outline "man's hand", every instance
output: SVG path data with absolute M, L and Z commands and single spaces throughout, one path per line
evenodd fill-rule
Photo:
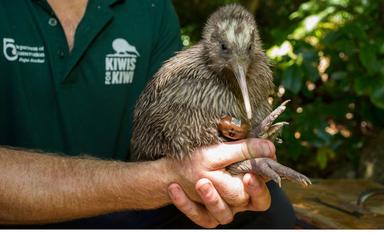
M 183 161 L 173 163 L 173 167 L 179 170 L 181 180 L 174 181 L 179 184 L 171 184 L 168 189 L 171 199 L 176 206 L 193 221 L 197 224 L 204 227 L 214 227 L 220 224 L 226 224 L 232 221 L 235 214 L 239 212 L 247 210 L 262 211 L 268 209 L 270 205 L 270 194 L 263 180 L 251 174 L 247 174 L 238 176 L 234 176 L 225 170 L 227 166 L 235 162 L 256 157 L 269 157 L 275 159 L 275 147 L 271 142 L 259 139 L 249 139 L 236 142 L 226 143 L 197 150 L 191 157 Z
M 229 223 L 236 212 L 248 209 L 263 210 L 269 207 L 268 191 L 261 182 L 261 189 L 250 191 L 247 186 L 247 176 L 232 176 L 224 168 L 234 162 L 253 157 L 267 157 L 275 154 L 273 144 L 265 140 L 252 140 L 246 142 L 228 143 L 197 150 L 193 156 L 183 161 L 177 161 L 166 157 L 155 161 L 128 163 L 87 158 L 65 157 L 52 154 L 0 147 L 0 188 L 4 188 L 0 195 L 0 224 L 40 224 L 67 221 L 75 219 L 100 215 L 108 213 L 129 210 L 153 209 L 164 206 L 172 202 L 196 223 L 206 227 L 212 227 L 220 223 Z M 184 189 L 172 184 L 170 190 L 166 188 L 175 181 Z M 264 196 L 254 195 L 256 191 L 268 195 Z M 208 221 L 204 221 L 204 215 L 211 217 Z M 169 191 L 174 195 L 170 200 Z M 206 206 L 198 205 L 198 201 Z M 174 192 L 175 188 L 180 190 Z
M 249 194 L 250 198 L 246 205 L 239 207 L 232 207 L 227 204 L 226 203 L 212 184 L 208 179 L 200 179 L 196 185 L 196 189 L 200 193 L 203 205 L 194 201 L 190 200 L 178 184 L 175 183 L 170 185 L 168 189 L 172 200 L 175 206 L 197 225 L 207 228 L 213 228 L 221 224 L 227 224 L 232 222 L 234 215 L 239 212 L 248 210 L 249 211 L 266 211 L 270 206 L 271 200 L 269 192 L 263 180 L 261 180 L 252 174 L 246 173 L 243 178 L 244 186 L 247 193 Z

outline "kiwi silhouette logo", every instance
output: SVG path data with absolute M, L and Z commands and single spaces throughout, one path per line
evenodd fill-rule
M 133 82 L 134 74 L 136 66 L 137 59 L 140 55 L 135 46 L 130 44 L 128 41 L 122 38 L 117 38 L 112 41 L 112 48 L 115 53 L 107 54 L 105 60 L 105 85 L 113 85 L 130 84 Z
M 135 47 L 129 44 L 125 39 L 117 38 L 112 42 L 112 46 L 114 50 L 115 50 L 117 54 L 126 54 L 133 53 L 137 55 L 138 56 L 140 56 Z

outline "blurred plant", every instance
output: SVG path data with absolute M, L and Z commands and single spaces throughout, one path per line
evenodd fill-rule
M 361 151 L 376 134 L 383 130 L 384 120 L 384 4 L 383 0 L 308 0 L 280 1 L 276 0 L 262 1 L 182 1 L 174 0 L 181 20 L 184 46 L 191 45 L 199 39 L 202 26 L 209 14 L 220 5 L 231 2 L 240 2 L 246 6 L 252 6 L 267 53 L 272 60 L 277 91 L 277 95 L 274 100 L 276 104 L 287 99 L 293 100 L 281 118 L 287 120 L 291 124 L 283 133 L 284 144 L 278 146 L 279 160 L 311 176 L 327 177 L 342 165 L 350 165 L 356 172 L 360 159 Z
M 287 142 L 279 148 L 280 153 L 289 156 L 292 161 L 300 161 L 301 170 L 313 174 L 314 170 L 318 172 L 315 176 L 326 176 L 333 172 L 345 162 L 350 162 L 356 172 L 360 159 L 361 151 L 374 133 L 383 128 L 384 100 L 384 38 L 382 9 L 383 3 L 379 1 L 327 0 L 318 1 L 311 0 L 301 4 L 299 8 L 290 14 L 289 19 L 296 22 L 293 27 L 286 35 L 282 43 L 267 50 L 269 57 L 273 59 L 275 67 L 275 76 L 278 87 L 278 96 L 283 99 L 292 99 L 292 110 L 283 116 L 291 123 L 290 127 L 294 132 L 284 131 L 283 138 Z

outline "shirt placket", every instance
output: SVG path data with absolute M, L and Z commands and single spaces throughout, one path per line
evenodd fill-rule
M 63 78 L 68 61 L 69 53 L 68 47 L 64 31 L 60 24 L 58 19 L 54 12 L 47 2 L 46 0 L 33 0 L 34 14 L 37 22 L 38 22 L 42 37 L 46 46 L 47 50 L 47 55 L 55 82 L 56 84 L 60 82 Z

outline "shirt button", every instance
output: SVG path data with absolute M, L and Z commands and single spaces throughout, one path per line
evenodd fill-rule
M 57 25 L 58 22 L 56 21 L 58 20 L 52 17 L 50 19 L 49 17 L 48 24 L 53 27 Z
M 57 53 L 58 57 L 63 58 L 64 58 L 65 54 L 66 53 L 62 50 L 58 50 Z

